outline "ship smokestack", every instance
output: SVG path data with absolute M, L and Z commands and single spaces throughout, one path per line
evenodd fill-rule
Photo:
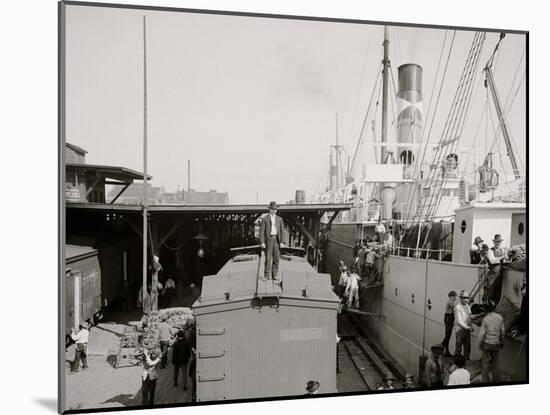
M 333 201 L 336 197 L 336 194 L 338 190 L 337 177 L 338 172 L 337 171 L 337 165 L 336 161 L 337 155 L 336 149 L 332 146 L 331 145 L 330 154 L 330 191 L 332 195 L 332 197 Z
M 422 80 L 423 68 L 419 65 L 413 63 L 401 65 L 398 69 L 398 89 L 397 96 L 398 106 L 397 129 L 397 142 L 398 144 L 397 153 L 400 163 L 408 165 L 412 164 L 417 159 L 418 153 L 418 146 L 399 146 L 399 143 L 406 144 L 419 144 L 421 140 L 421 136 L 424 122 L 423 113 Z

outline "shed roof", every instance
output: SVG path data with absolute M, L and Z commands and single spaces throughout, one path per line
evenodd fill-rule
M 64 145 L 79 154 L 84 155 L 88 152 L 87 151 L 81 147 L 78 146 L 67 142 Z
M 339 299 L 332 290 L 330 275 L 317 273 L 304 258 L 282 255 L 279 265 L 279 271 L 282 282 L 282 289 L 278 284 L 274 284 L 270 281 L 257 283 L 257 273 L 263 274 L 263 262 L 258 255 L 240 255 L 227 262 L 217 275 L 204 276 L 201 295 L 192 307 L 196 308 L 224 304 L 234 303 L 253 299 L 257 296 L 276 296 L 276 297 L 339 303 Z M 230 294 L 228 299 L 226 293 Z
M 86 258 L 97 254 L 97 250 L 90 246 L 86 246 L 74 245 L 67 244 L 65 247 L 65 260 L 67 264 L 74 262 L 78 260 Z
M 129 180 L 136 180 L 143 179 L 143 173 L 124 167 L 117 166 L 101 165 L 97 165 L 82 163 L 66 163 L 65 165 L 67 170 L 82 170 L 95 172 L 106 177 L 124 181 Z M 148 175 L 148 180 L 152 179 L 152 176 Z

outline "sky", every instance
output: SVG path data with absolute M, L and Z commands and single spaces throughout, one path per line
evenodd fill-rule
M 201 191 L 213 189 L 229 192 L 230 203 L 267 203 L 272 200 L 282 203 L 293 198 L 296 190 L 305 190 L 308 198 L 327 185 L 330 146 L 335 143 L 336 131 L 335 118 L 338 113 L 338 135 L 347 155 L 353 155 L 382 58 L 383 27 L 375 25 L 308 21 L 157 11 L 146 11 L 96 7 L 67 6 L 66 37 L 66 141 L 87 149 L 87 163 L 123 166 L 143 172 L 143 15 L 147 21 L 148 173 L 153 176 L 153 186 L 163 185 L 170 192 L 187 187 L 187 160 L 191 160 L 191 188 Z M 503 102 L 515 95 L 506 117 L 521 161 L 525 167 L 526 119 L 525 56 L 525 36 L 508 34 L 502 43 L 494 63 L 495 81 Z M 423 67 L 424 105 L 428 109 L 444 38 L 447 33 L 444 59 L 448 53 L 453 30 L 389 27 L 391 64 L 396 82 L 398 65 L 415 62 Z M 484 113 L 487 97 L 480 66 L 471 106 L 461 142 L 466 148 L 475 144 L 475 151 L 466 157 L 479 163 L 494 140 L 490 118 Z M 469 31 L 457 31 L 430 139 L 435 142 L 439 140 L 474 34 Z M 488 33 L 480 61 L 484 66 L 498 41 L 498 33 Z M 361 161 L 372 159 L 369 148 L 362 146 Z M 372 141 L 372 131 L 367 131 L 366 141 Z M 503 164 L 509 165 L 502 149 Z M 505 149 L 499 138 L 497 148 Z

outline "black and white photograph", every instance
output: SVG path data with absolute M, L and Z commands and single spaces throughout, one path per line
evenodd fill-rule
M 96 410 L 160 408 L 234 402 L 366 395 L 443 390 L 528 384 L 529 377 L 528 176 L 528 30 L 441 26 L 417 24 L 61 1 L 59 6 L 59 183 L 60 201 L 59 350 L 60 412 L 74 413 Z

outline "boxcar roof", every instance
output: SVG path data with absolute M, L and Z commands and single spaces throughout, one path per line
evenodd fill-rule
M 97 250 L 90 246 L 73 245 L 67 244 L 65 247 L 65 257 L 66 263 L 71 263 L 77 261 L 77 260 L 86 258 L 93 255 L 97 254 Z
M 271 296 L 286 298 L 300 299 L 306 301 L 318 301 L 339 303 L 339 299 L 332 290 L 330 275 L 317 273 L 305 259 L 298 257 L 282 256 L 279 265 L 279 271 L 282 282 L 282 289 L 270 281 L 257 283 L 258 272 L 263 275 L 263 266 L 258 255 L 240 255 L 227 262 L 216 275 L 204 276 L 201 295 L 193 306 L 195 308 L 253 300 L 257 295 L 266 297 Z

